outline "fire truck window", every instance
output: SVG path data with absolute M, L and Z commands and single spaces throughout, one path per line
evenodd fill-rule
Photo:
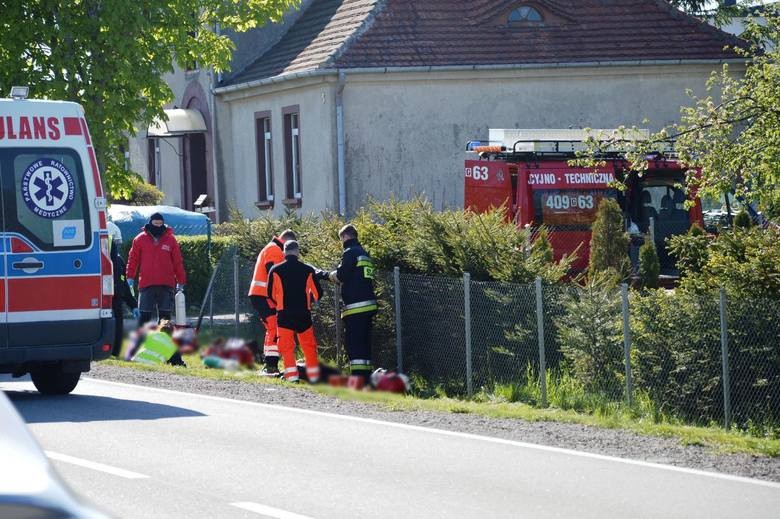
M 687 221 L 687 212 L 684 207 L 685 197 L 684 192 L 680 189 L 676 188 L 672 185 L 665 184 L 663 185 L 646 185 L 642 187 L 640 213 L 641 226 L 643 231 L 648 232 L 650 219 L 653 218 L 655 222 Z
M 574 230 L 588 230 L 595 219 L 598 206 L 603 198 L 616 198 L 617 194 L 616 190 L 609 189 L 607 190 L 540 190 L 534 191 L 534 204 L 535 222 L 559 228 Z
M 14 189 L 14 195 L 4 197 L 6 201 L 5 213 L 7 230 L 19 232 L 28 237 L 43 250 L 84 248 L 91 244 L 90 221 L 84 186 L 84 176 L 80 157 L 73 149 L 28 149 L 11 150 L 14 177 L 12 182 L 4 183 L 4 189 Z

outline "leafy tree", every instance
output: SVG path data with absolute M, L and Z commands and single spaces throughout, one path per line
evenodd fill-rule
M 202 67 L 222 71 L 228 66 L 234 46 L 229 38 L 213 30 L 216 26 L 240 32 L 279 19 L 288 8 L 298 5 L 299 0 L 173 0 L 162 2 L 153 0 L 0 0 L 0 85 L 7 89 L 12 85 L 30 85 L 32 97 L 76 101 L 84 106 L 98 158 L 110 191 L 115 194 L 127 193 L 131 187 L 130 178 L 123 169 L 124 159 L 121 149 L 129 135 L 135 135 L 138 125 L 147 125 L 156 117 L 163 117 L 163 106 L 172 100 L 172 93 L 163 76 L 173 71 L 174 63 L 183 66 L 196 61 Z
M 718 25 L 726 21 L 732 16 L 738 14 L 743 6 L 749 3 L 745 1 L 739 2 L 732 6 L 726 6 L 722 0 L 715 3 L 709 0 L 670 0 L 669 3 L 683 11 L 696 16 L 708 17 Z
M 595 220 L 592 227 L 592 235 L 590 247 L 589 272 L 592 276 L 597 272 L 604 272 L 609 270 L 625 278 L 630 269 L 628 254 L 629 237 L 624 228 L 623 216 L 618 203 L 614 200 L 605 198 L 600 202 Z
M 576 162 L 582 165 L 598 165 L 600 153 L 608 147 L 625 151 L 634 171 L 641 175 L 647 168 L 646 155 L 662 150 L 671 140 L 682 164 L 689 168 L 686 187 L 701 196 L 719 197 L 722 193 L 733 191 L 737 196 L 757 203 L 770 213 L 780 207 L 780 105 L 780 67 L 776 66 L 780 59 L 780 6 L 764 6 L 762 13 L 766 23 L 751 22 L 743 36 L 747 44 L 734 50 L 746 58 L 746 70 L 743 76 L 735 76 L 726 63 L 720 71 L 713 73 L 707 84 L 707 95 L 699 97 L 689 92 L 693 105 L 681 108 L 681 122 L 665 128 L 645 139 L 636 139 L 636 128 L 623 128 L 611 135 L 592 135 L 585 159 Z
M 165 195 L 162 191 L 155 186 L 133 177 L 130 183 L 129 194 L 125 197 L 113 200 L 117 203 L 139 206 L 157 205 L 161 203 Z

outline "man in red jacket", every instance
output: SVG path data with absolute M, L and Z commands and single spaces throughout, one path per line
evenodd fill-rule
M 134 238 L 129 254 L 126 270 L 127 283 L 132 287 L 136 278 L 140 274 L 138 283 L 139 291 L 139 308 L 140 312 L 139 327 L 150 321 L 153 311 L 157 308 L 159 319 L 170 320 L 174 298 L 174 288 L 181 291 L 186 283 L 186 277 L 180 248 L 171 228 L 165 225 L 163 217 L 160 213 L 154 213 L 138 235 Z

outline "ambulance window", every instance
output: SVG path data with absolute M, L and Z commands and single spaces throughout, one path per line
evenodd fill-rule
M 30 148 L 13 150 L 12 163 L 14 175 L 13 185 L 4 177 L 6 229 L 22 234 L 43 250 L 81 249 L 91 245 L 91 231 L 89 209 L 85 192 L 83 168 L 78 154 L 72 149 Z M 14 196 L 9 196 L 8 189 L 14 189 Z

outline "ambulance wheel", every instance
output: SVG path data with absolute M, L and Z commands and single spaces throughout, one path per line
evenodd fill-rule
M 32 380 L 36 388 L 41 394 L 50 395 L 63 395 L 68 394 L 74 390 L 80 378 L 81 372 L 63 372 L 60 364 L 37 367 L 30 372 Z

